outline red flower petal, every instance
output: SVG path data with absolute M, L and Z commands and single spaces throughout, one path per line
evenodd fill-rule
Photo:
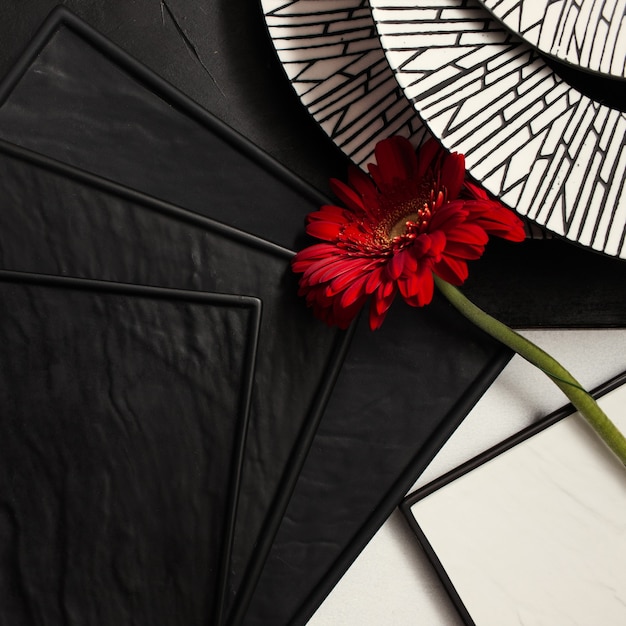
M 466 243 L 460 243 L 453 241 L 448 241 L 446 245 L 445 252 L 446 256 L 452 256 L 467 260 L 474 260 L 480 258 L 484 252 L 485 245 L 473 245 Z
M 364 258 L 347 258 L 341 257 L 335 262 L 326 265 L 326 271 L 321 272 L 319 276 L 320 282 L 327 282 L 336 279 L 345 274 L 356 271 L 360 273 L 368 273 L 377 267 L 381 263 L 377 260 L 372 260 Z
M 407 295 L 403 297 L 410 306 L 419 307 L 425 306 L 431 302 L 434 292 L 434 282 L 430 264 L 426 264 L 420 273 L 416 275 L 412 284 L 408 286 Z
M 404 260 L 406 255 L 406 251 L 402 250 L 393 255 L 391 259 L 387 265 L 387 271 L 389 276 L 392 280 L 396 280 L 402 273 L 404 268 Z
M 366 284 L 366 293 L 371 294 L 379 287 L 383 279 L 384 267 L 380 267 L 375 270 L 369 275 L 368 280 Z
M 328 262 L 328 258 L 336 254 L 337 249 L 334 245 L 326 244 L 315 244 L 300 251 L 292 258 L 291 262 L 292 270 L 296 273 L 300 273 L 304 272 L 310 267 L 312 263 L 322 260 Z
M 429 233 L 435 232 L 439 230 L 447 230 L 461 224 L 466 220 L 469 213 L 465 206 L 465 202 L 461 200 L 455 200 L 445 205 L 440 209 L 435 212 L 428 226 Z
M 352 263 L 340 274 L 329 283 L 327 293 L 337 294 L 347 288 L 350 284 L 364 276 L 366 280 L 369 275 L 369 268 L 365 261 L 360 263 Z
M 408 140 L 402 137 L 395 136 L 388 139 L 378 142 L 375 148 L 375 154 L 378 167 L 373 170 L 375 174 L 374 178 L 380 187 L 384 187 L 392 185 L 398 181 L 404 181 L 414 177 L 417 172 L 417 158 L 414 150 Z
M 526 236 L 526 232 L 522 220 L 511 211 L 496 203 L 490 203 L 497 206 L 491 206 L 487 210 L 483 210 L 479 216 L 475 221 L 490 235 L 498 236 L 505 239 L 516 242 L 520 242 L 524 240 Z
M 484 229 L 476 224 L 466 222 L 452 229 L 446 230 L 446 238 L 448 242 L 452 241 L 463 244 L 484 246 L 488 241 L 488 236 Z
M 373 301 L 370 307 L 370 328 L 374 330 L 380 327 L 395 297 L 396 293 L 393 283 L 382 283 L 373 296 Z
M 469 181 L 465 181 L 465 190 L 469 196 L 469 197 L 477 199 L 483 199 L 488 200 L 489 198 L 487 192 L 482 188 L 476 185 Z
M 324 205 L 318 210 L 307 215 L 307 222 L 315 220 L 319 220 L 332 221 L 338 223 L 347 223 L 350 219 L 350 214 L 346 209 L 333 205 Z
M 412 245 L 409 249 L 409 252 L 413 257 L 418 262 L 424 255 L 428 253 L 432 245 L 433 240 L 430 234 L 423 234 L 416 238 Z
M 365 290 L 365 286 L 367 282 L 367 276 L 362 276 L 351 284 L 340 296 L 340 303 L 342 307 L 348 307 L 355 303 L 357 300 L 364 301 L 365 297 L 368 295 Z
M 378 192 L 371 178 L 365 174 L 362 170 L 354 166 L 350 166 L 348 174 L 349 176 L 348 180 L 350 185 L 361 197 L 365 208 L 369 213 L 371 209 L 378 209 Z
M 357 212 L 365 210 L 363 202 L 361 198 L 354 190 L 344 183 L 336 179 L 330 179 L 330 186 L 334 194 L 349 208 Z
M 460 286 L 466 279 L 468 275 L 468 270 L 466 262 L 457 258 L 451 257 L 444 255 L 439 262 L 434 265 L 433 270 L 436 274 L 444 280 L 456 286 Z
M 434 231 L 436 232 L 429 233 L 428 237 L 430 242 L 429 254 L 433 259 L 438 260 L 440 256 L 445 249 L 447 243 L 447 239 L 445 234 L 441 231 Z
M 379 314 L 372 305 L 370 308 L 369 321 L 370 329 L 375 330 L 379 329 L 382 325 L 386 317 L 389 307 Z
M 458 197 L 463 185 L 465 173 L 465 161 L 464 156 L 457 153 L 451 153 L 445 159 L 442 168 L 440 182 L 446 187 L 448 194 L 448 201 L 454 200 Z
M 336 241 L 342 229 L 342 225 L 333 222 L 325 221 L 311 221 L 306 227 L 306 231 L 309 235 L 325 241 Z
M 418 166 L 416 174 L 416 177 L 423 178 L 427 172 L 433 167 L 436 158 L 441 150 L 441 146 L 434 138 L 430 138 L 421 146 L 417 155 L 418 162 Z

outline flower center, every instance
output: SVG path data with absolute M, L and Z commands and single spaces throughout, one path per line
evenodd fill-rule
M 426 231 L 428 227 L 432 213 L 431 208 L 425 201 L 420 208 L 416 209 L 414 202 L 410 207 L 413 211 L 404 214 L 401 218 L 391 223 L 387 230 L 386 235 L 388 242 L 395 242 L 412 239 L 416 236 Z M 405 211 L 410 208 L 409 207 L 405 207 Z
M 388 236 L 390 240 L 406 235 L 413 226 L 418 224 L 421 222 L 420 215 L 423 211 L 415 212 L 405 216 L 395 223 L 388 232 Z
M 381 220 L 379 228 L 379 235 L 386 243 L 406 243 L 427 230 L 433 212 L 436 208 L 437 202 L 433 203 L 434 196 L 438 195 L 433 181 L 427 180 L 422 180 L 415 184 L 407 185 L 396 189 L 394 193 L 387 194 L 383 200 L 383 212 L 384 216 Z

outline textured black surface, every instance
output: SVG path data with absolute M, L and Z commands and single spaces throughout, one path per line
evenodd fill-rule
M 13 148 L 6 147 L 0 158 L 0 266 L 7 269 L 112 280 L 121 282 L 259 296 L 264 306 L 247 450 L 234 541 L 229 591 L 234 591 L 249 559 L 262 524 L 287 465 L 295 440 L 317 404 L 320 388 L 331 373 L 330 360 L 336 344 L 344 336 L 315 322 L 296 295 L 295 281 L 287 266 L 291 254 L 198 216 L 102 183 L 110 192 L 84 182 L 55 173 L 48 167 L 39 167 L 37 157 L 15 158 Z
M 0 137 L 9 141 L 202 214 L 286 246 L 293 246 L 295 237 L 302 231 L 303 216 L 322 198 L 310 189 L 308 198 L 303 192 L 305 185 L 296 190 L 275 181 L 279 167 L 254 167 L 255 148 L 241 141 L 241 151 L 232 147 L 234 134 L 194 109 L 193 103 L 185 101 L 186 111 L 172 105 L 177 103 L 175 94 L 148 73 L 142 81 L 138 75 L 142 68 L 123 57 L 115 64 L 115 49 L 104 43 L 104 55 L 96 46 L 98 34 L 90 31 L 82 37 L 83 25 L 67 17 L 75 28 L 52 21 L 50 29 L 31 50 L 24 58 L 26 73 L 16 72 L 17 84 L 6 80 L 4 90 L 8 96 L 0 108 Z M 161 87 L 171 96 L 166 100 L 153 94 Z
M 15 626 L 26 624 L 127 624 L 203 626 L 212 622 L 222 570 L 221 556 L 228 541 L 246 426 L 259 326 L 260 303 L 255 299 L 131 286 L 0 272 L 0 339 L 5 354 L 0 369 L 0 623 Z
M 510 355 L 457 315 L 448 304 L 437 299 L 429 308 L 418 310 L 400 305 L 394 307 L 381 330 L 371 333 L 364 315 L 356 332 L 351 348 L 264 569 L 244 623 L 248 625 L 304 623 L 378 528 L 382 524 L 441 446 L 508 361 Z
M 259 3 L 255 0 L 8 0 L 2 1 L 2 19 L 0 23 L 0 76 L 6 75 L 48 14 L 58 5 L 65 6 L 145 65 L 305 179 L 327 190 L 327 178 L 343 170 L 345 159 L 303 108 L 285 77 L 268 36 Z

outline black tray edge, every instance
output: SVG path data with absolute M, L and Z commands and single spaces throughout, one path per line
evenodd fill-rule
M 292 451 L 281 482 L 282 487 L 277 493 L 261 531 L 261 539 L 257 545 L 248 569 L 241 583 L 234 607 L 227 623 L 231 626 L 236 626 L 242 623 L 258 582 L 292 495 L 311 446 L 349 349 L 357 326 L 356 319 L 345 332 L 344 339 L 341 343 L 336 344 L 330 359 L 330 368 L 328 377 L 323 381 L 317 391 L 316 396 L 320 401 L 306 422 Z
M 236 149 L 283 181 L 294 190 L 317 204 L 324 204 L 329 201 L 321 192 L 300 178 L 242 135 L 223 122 L 114 43 L 63 5 L 58 5 L 51 11 L 20 56 L 16 63 L 0 82 L 0 107 L 44 46 L 61 26 L 68 27 L 118 64 L 159 96 L 164 96 L 196 121 L 205 126 Z

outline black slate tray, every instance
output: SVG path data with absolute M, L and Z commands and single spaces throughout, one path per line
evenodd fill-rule
M 242 623 L 246 625 L 304 624 L 371 538 L 400 502 L 417 478 L 510 359 L 510 352 L 495 344 L 464 320 L 446 303 L 437 298 L 428 308 L 420 310 L 395 304 L 382 328 L 374 334 L 368 329 L 365 315 L 356 329 L 354 339 L 284 517 L 255 590 L 251 596 L 242 594 L 240 607 L 251 601 Z
M 0 526 L 2 530 L 0 569 L 0 623 L 7 624 L 195 624 L 215 623 L 229 559 L 251 397 L 261 313 L 260 301 L 254 298 L 0 271 L 0 338 L 4 355 L 0 369 Z
M 59 7 L 44 24 L 20 60 L 0 84 L 0 138 L 198 213 L 202 214 L 286 247 L 292 247 L 302 231 L 303 217 L 325 198 L 216 119 L 66 10 Z
M 292 450 L 297 440 L 313 428 L 324 406 L 350 335 L 331 330 L 316 322 L 296 295 L 296 282 L 289 269 L 290 252 L 212 220 L 2 142 L 0 156 L 0 268 L 108 280 L 130 283 L 238 294 L 251 294 L 262 300 L 263 312 L 250 424 L 228 583 L 228 598 L 232 599 L 251 555 L 265 519 L 291 461 Z
M 0 134 L 56 158 L 50 159 L 4 143 L 4 182 L 3 265 L 52 273 L 65 273 L 133 282 L 251 294 L 260 297 L 264 306 L 255 397 L 264 407 L 278 405 L 280 419 L 252 418 L 233 552 L 228 593 L 234 623 L 242 619 L 249 601 L 253 603 L 244 623 L 284 623 L 310 614 L 395 505 L 510 356 L 438 300 L 423 312 L 396 305 L 383 330 L 373 335 L 362 321 L 308 459 L 306 455 L 348 339 L 320 326 L 295 297 L 295 281 L 287 269 L 290 252 L 202 217 L 201 212 L 287 246 L 298 240 L 304 216 L 323 199 L 68 13 L 56 12 L 4 86 L 0 118 Z M 261 376 L 264 364 L 276 364 L 273 350 L 286 350 L 285 367 Z M 274 545 L 273 540 L 294 487 L 294 495 Z M 299 553 L 289 549 L 295 543 L 306 548 Z M 251 598 L 261 573 L 259 592 Z

